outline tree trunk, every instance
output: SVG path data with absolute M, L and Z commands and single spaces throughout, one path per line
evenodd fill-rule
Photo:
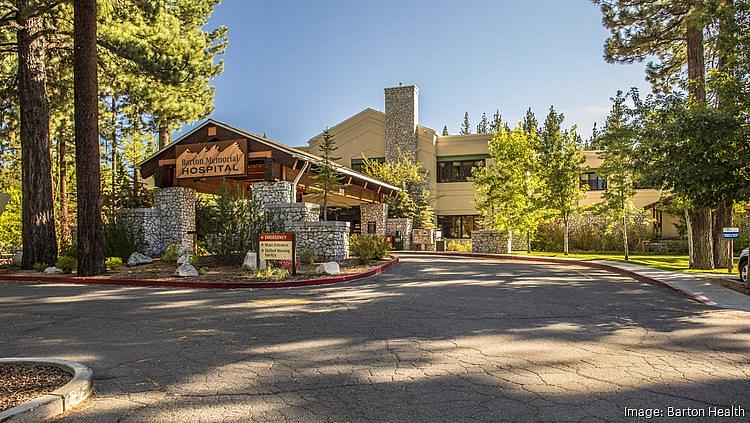
M 703 24 L 701 0 L 693 0 L 691 10 L 687 18 L 687 66 L 689 87 L 688 88 L 690 94 L 695 101 L 702 102 L 706 101 L 705 76 L 705 64 L 703 38 Z
M 628 239 L 627 220 L 627 216 L 625 212 L 623 215 L 623 222 L 622 220 L 623 228 L 623 232 L 624 254 L 624 258 L 625 260 L 629 260 L 629 252 Z
M 531 254 L 531 244 L 530 229 L 527 229 L 526 234 L 526 247 L 527 253 Z
M 725 227 L 730 227 L 732 224 L 732 217 L 733 213 L 732 206 L 725 201 L 720 204 L 713 216 L 713 237 L 714 241 L 713 250 L 714 264 L 716 268 L 728 268 L 729 264 L 729 253 L 727 247 L 728 241 L 723 239 L 723 233 L 722 229 Z
M 569 219 L 567 214 L 565 214 L 564 216 L 563 214 L 564 230 L 564 255 L 568 255 L 569 253 Z
M 66 160 L 67 154 L 66 136 L 63 122 L 60 127 L 58 138 L 58 157 L 59 179 L 59 198 L 60 210 L 58 222 L 59 226 L 60 239 L 61 245 L 69 245 L 71 241 L 70 224 L 68 211 L 69 207 L 67 195 L 67 162 Z
M 46 38 L 38 33 L 43 30 L 43 22 L 41 17 L 28 17 L 28 11 L 22 6 L 18 13 L 17 23 L 20 27 L 17 32 L 18 60 L 18 82 L 20 117 L 20 131 L 22 162 L 22 237 L 23 249 L 22 268 L 31 270 L 36 262 L 53 266 L 57 258 L 57 243 L 55 230 L 52 173 L 52 161 L 50 153 L 49 112 L 46 90 L 47 77 L 45 64 Z
M 98 93 L 96 36 L 97 32 L 96 9 L 96 0 L 74 0 L 74 84 L 75 130 L 78 213 L 78 273 L 85 276 L 105 273 L 104 254 L 101 214 L 100 169 L 98 118 Z
M 688 248 L 689 267 L 693 269 L 694 261 L 694 253 L 692 229 L 692 224 L 691 224 L 689 211 L 687 208 L 683 210 L 686 224 L 686 233 Z
M 117 161 L 118 157 L 117 124 L 117 107 L 115 94 L 113 94 L 111 100 L 112 114 L 112 123 L 111 166 L 112 166 L 111 173 L 111 216 L 114 217 L 116 206 L 116 202 L 118 197 L 116 191 Z
M 692 268 L 708 270 L 714 268 L 713 251 L 712 221 L 711 210 L 707 208 L 690 210 L 689 214 L 693 245 L 693 261 Z
M 159 150 L 163 149 L 166 146 L 171 142 L 171 132 L 168 125 L 160 125 L 158 129 L 158 138 Z

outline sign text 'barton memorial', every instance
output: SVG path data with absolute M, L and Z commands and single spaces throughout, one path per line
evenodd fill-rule
M 219 176 L 242 175 L 246 174 L 247 156 L 247 143 L 245 139 L 239 140 L 194 144 L 180 145 L 176 146 L 176 158 L 175 165 L 177 178 L 198 178 Z

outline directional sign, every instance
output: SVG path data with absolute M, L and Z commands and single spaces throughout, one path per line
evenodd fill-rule
M 740 232 L 739 228 L 735 227 L 726 227 L 722 228 L 723 238 L 728 239 L 734 239 L 739 237 L 739 232 Z

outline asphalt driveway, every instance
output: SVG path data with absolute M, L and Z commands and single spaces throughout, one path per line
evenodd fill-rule
M 687 300 L 662 289 L 599 270 L 563 265 L 404 255 L 400 264 L 380 276 L 336 287 L 275 290 L 206 290 L 106 287 L 0 282 L 0 356 L 51 356 L 83 362 L 95 371 L 96 397 L 61 420 L 74 422 L 212 421 L 643 421 L 626 415 L 626 409 L 655 408 L 668 412 L 668 407 L 709 411 L 710 407 L 742 406 L 746 416 L 716 421 L 747 421 L 750 411 L 750 313 L 713 309 Z M 653 421 L 692 421 L 687 417 Z

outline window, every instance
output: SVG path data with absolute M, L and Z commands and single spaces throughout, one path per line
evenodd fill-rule
M 442 232 L 443 238 L 471 238 L 471 231 L 477 228 L 478 222 L 478 216 L 472 215 L 458 215 L 454 216 L 438 216 L 438 225 Z
M 602 178 L 596 172 L 592 171 L 581 174 L 580 181 L 581 185 L 588 185 L 590 190 L 605 190 L 607 187 L 606 179 Z
M 362 172 L 364 171 L 364 159 L 362 158 L 352 158 L 351 161 L 351 169 L 361 173 Z M 374 158 L 368 158 L 369 161 L 373 161 L 375 162 L 382 163 L 386 162 L 384 157 L 376 157 Z
M 480 156 L 458 157 L 454 158 L 446 157 L 438 157 L 437 170 L 437 182 L 441 183 L 450 182 L 467 182 L 472 175 L 472 169 L 475 167 L 480 167 L 485 165 L 486 154 Z

